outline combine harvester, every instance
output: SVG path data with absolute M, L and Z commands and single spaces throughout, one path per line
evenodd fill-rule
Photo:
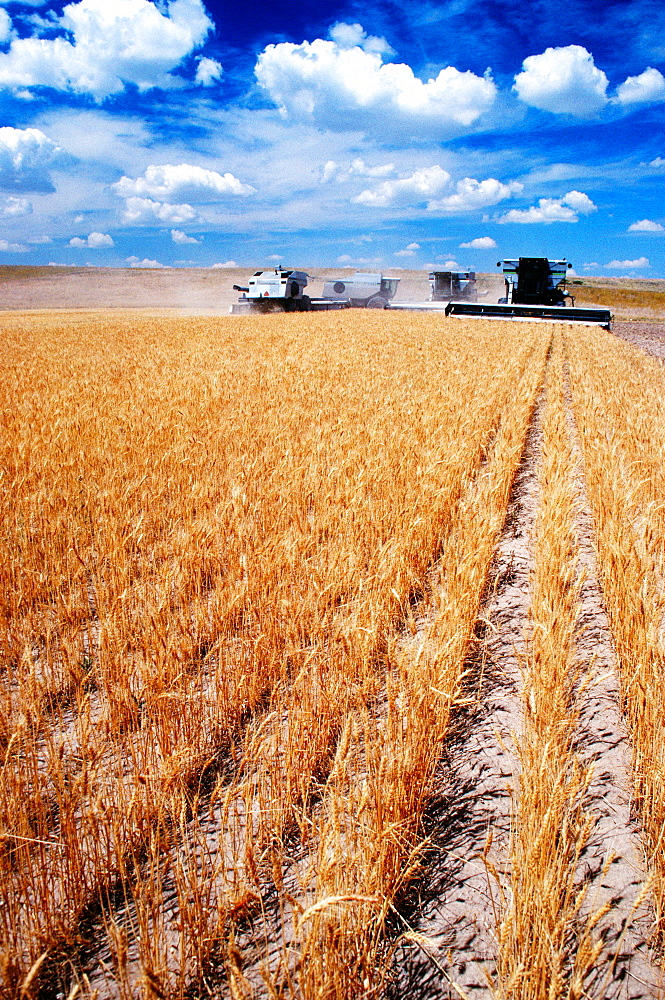
M 506 294 L 498 303 L 482 303 L 463 301 L 450 301 L 445 309 L 446 316 L 543 321 L 577 322 L 610 328 L 612 315 L 608 309 L 574 307 L 574 297 L 566 291 L 566 272 L 572 265 L 566 260 L 552 260 L 545 258 L 522 257 L 518 259 L 499 261 L 497 266 L 503 266 Z M 571 305 L 565 304 L 569 298 Z
M 399 279 L 385 278 L 381 273 L 358 273 L 348 278 L 333 279 L 324 283 L 323 298 L 311 298 L 304 292 L 310 276 L 306 272 L 281 268 L 270 270 L 259 270 L 249 279 L 247 286 L 233 285 L 233 289 L 242 293 L 237 304 L 233 304 L 230 311 L 234 314 L 279 311 L 287 312 L 324 311 L 353 307 L 386 308 L 396 293 Z
M 445 311 L 450 300 L 476 302 L 479 296 L 485 296 L 487 291 L 477 292 L 476 272 L 472 270 L 465 271 L 429 271 L 430 293 L 429 301 L 402 302 L 396 303 L 390 302 L 388 306 L 391 310 L 410 311 L 427 311 L 432 312 Z

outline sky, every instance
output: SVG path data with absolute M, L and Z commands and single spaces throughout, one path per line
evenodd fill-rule
M 491 0 L 359 0 L 294 4 L 208 0 L 79 0 L 68 3 L 0 1 L 0 264 L 141 267 L 345 267 L 392 272 L 399 268 L 492 270 L 502 257 L 533 256 L 568 257 L 576 274 L 665 278 L 665 3 L 661 0 L 528 0 L 509 4 Z

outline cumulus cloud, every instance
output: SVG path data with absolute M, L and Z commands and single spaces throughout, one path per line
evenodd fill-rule
M 49 173 L 49 168 L 56 164 L 62 154 L 61 148 L 40 130 L 35 128 L 19 129 L 7 126 L 0 128 L 0 189 L 20 191 L 53 192 L 54 188 Z
M 614 260 L 604 266 L 605 268 L 612 269 L 640 269 L 650 267 L 648 258 L 644 257 L 633 260 Z
M 637 221 L 631 224 L 628 228 L 628 232 L 661 232 L 665 231 L 665 227 L 660 223 L 647 219 L 642 219 L 644 220 Z
M 362 158 L 355 158 L 347 168 L 332 160 L 327 161 L 321 171 L 321 183 L 328 183 L 332 181 L 345 182 L 354 177 L 379 178 L 389 176 L 395 172 L 395 167 L 393 163 L 381 164 L 370 166 Z
M 5 9 L 0 7 L 0 44 L 4 44 L 12 37 L 13 31 L 11 18 Z
M 497 204 L 501 201 L 520 193 L 523 189 L 523 185 L 518 182 L 503 183 L 494 178 L 489 178 L 482 181 L 467 177 L 457 182 L 455 193 L 429 203 L 427 207 L 431 211 L 440 211 L 452 214 L 460 214 Z
M 655 169 L 661 169 L 665 168 L 665 158 L 658 156 L 647 164 L 649 166 Z
M 493 105 L 498 90 L 489 75 L 481 77 L 449 66 L 425 83 L 415 76 L 410 66 L 402 63 L 384 63 L 382 51 L 368 39 L 360 25 L 337 25 L 332 31 L 332 40 L 317 39 L 299 44 L 288 42 L 268 45 L 259 56 L 255 68 L 256 79 L 285 117 L 322 123 L 330 127 L 347 129 L 359 124 L 370 123 L 375 126 L 378 112 L 384 128 L 391 122 L 398 125 L 405 120 L 434 123 L 438 126 L 468 127 Z
M 123 91 L 128 83 L 143 91 L 156 87 L 168 88 L 182 84 L 172 73 L 186 57 L 203 43 L 213 26 L 201 0 L 165 0 L 160 5 L 144 0 L 81 0 L 65 6 L 60 17 L 54 17 L 51 29 L 62 32 L 54 38 L 13 38 L 8 52 L 0 54 L 0 86 L 13 89 L 43 87 L 93 96 L 98 102 Z
M 470 241 L 459 244 L 460 248 L 481 249 L 490 249 L 498 247 L 495 240 L 488 236 L 476 238 Z
M 201 86 L 206 87 L 210 87 L 220 80 L 223 74 L 223 68 L 219 62 L 209 57 L 201 57 L 198 61 L 197 69 L 195 77 L 195 82 Z
M 32 213 L 33 210 L 32 205 L 27 199 L 11 196 L 7 196 L 0 205 L 0 214 L 4 217 L 19 217 Z
M 148 166 L 143 175 L 134 179 L 124 175 L 111 189 L 118 195 L 127 198 L 135 196 L 170 202 L 177 200 L 198 203 L 210 203 L 230 195 L 234 196 L 254 194 L 256 189 L 243 183 L 230 172 L 223 174 L 191 164 L 184 163 L 176 165 L 169 164 Z
M 383 259 L 382 257 L 378 256 L 370 258 L 368 257 L 351 257 L 348 253 L 337 257 L 336 259 L 337 263 L 344 265 L 352 265 L 359 266 L 377 264 L 382 263 Z
M 31 249 L 21 244 L 8 242 L 8 241 L 4 239 L 0 239 L 0 252 L 17 252 L 21 253 L 26 252 Z
M 329 31 L 330 38 L 337 44 L 340 49 L 352 48 L 358 46 L 368 52 L 376 52 L 391 55 L 394 51 L 385 38 L 368 35 L 359 23 L 338 22 Z
M 565 113 L 585 118 L 595 116 L 607 103 L 606 93 L 608 82 L 606 74 L 595 66 L 593 56 L 583 46 L 570 45 L 565 47 L 547 48 L 544 53 L 527 57 L 523 63 L 523 69 L 515 78 L 514 88 L 522 102 L 539 109 L 555 113 Z
M 517 209 L 511 210 L 496 220 L 501 223 L 513 223 L 530 224 L 562 222 L 576 223 L 579 219 L 579 214 L 590 214 L 598 209 L 585 193 L 574 190 L 558 199 L 548 198 L 540 198 L 537 206 L 532 206 L 525 210 Z
M 353 176 L 370 177 L 374 178 L 388 176 L 396 171 L 393 163 L 368 166 L 362 158 L 354 158 L 349 169 L 349 174 Z
M 224 269 L 237 268 L 238 264 L 233 260 L 230 260 L 223 263 L 216 263 L 212 265 L 212 269 Z
M 626 105 L 642 103 L 651 103 L 665 101 L 665 78 L 661 72 L 649 66 L 644 72 L 637 76 L 629 77 L 617 88 L 616 99 L 620 104 Z
M 152 199 L 131 197 L 126 199 L 123 221 L 130 223 L 152 222 L 156 219 L 165 223 L 180 224 L 194 220 L 198 215 L 192 206 L 188 204 L 176 204 L 162 203 Z
M 69 241 L 69 245 L 73 247 L 94 249 L 99 248 L 112 247 L 115 245 L 111 235 L 97 232 L 91 232 L 87 238 L 74 237 Z
M 197 238 L 187 235 L 183 230 L 171 229 L 171 235 L 172 241 L 177 244 L 197 244 L 201 242 Z
M 399 250 L 394 253 L 394 256 L 402 257 L 406 257 L 415 256 L 416 252 L 420 249 L 420 245 L 416 242 L 412 242 L 406 246 L 406 248 Z
M 441 192 L 447 187 L 450 181 L 450 174 L 438 165 L 421 169 L 406 177 L 383 182 L 373 189 L 366 189 L 352 199 L 352 202 L 370 207 L 387 207 L 397 204 L 409 204 L 427 201 Z
M 136 256 L 133 255 L 125 259 L 131 268 L 145 268 L 154 269 L 167 267 L 167 266 L 155 260 L 145 258 L 141 260 Z

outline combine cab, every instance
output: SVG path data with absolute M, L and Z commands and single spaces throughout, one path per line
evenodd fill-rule
M 230 308 L 232 313 L 283 311 L 287 312 L 298 311 L 308 311 L 311 307 L 311 299 L 303 292 L 308 283 L 308 276 L 305 272 L 281 268 L 270 270 L 259 270 L 248 280 L 248 286 L 233 285 L 233 289 L 243 293 L 238 302 Z
M 575 307 L 573 297 L 566 289 L 566 272 L 572 265 L 566 260 L 552 260 L 545 258 L 524 258 L 500 261 L 497 266 L 503 266 L 506 295 L 496 303 L 475 303 L 451 301 L 446 308 L 446 315 L 491 318 L 578 322 L 602 326 L 609 329 L 612 317 L 609 310 L 579 307 Z
M 476 271 L 433 271 L 429 273 L 430 289 L 430 301 L 437 302 L 454 300 L 477 301 L 478 295 L 476 285 Z

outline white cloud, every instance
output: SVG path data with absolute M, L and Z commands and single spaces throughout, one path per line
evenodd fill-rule
M 0 207 L 0 214 L 4 217 L 19 217 L 32 213 L 33 210 L 32 205 L 27 199 L 8 196 L 4 200 Z
M 355 158 L 352 162 L 349 172 L 350 175 L 368 177 L 384 177 L 394 173 L 395 169 L 394 164 L 390 163 L 377 165 L 372 167 L 368 165 L 360 158 Z
M 38 245 L 43 244 L 48 244 L 53 242 L 51 238 L 47 235 L 38 236 L 29 238 L 28 242 L 32 244 Z
M 0 188 L 7 190 L 45 192 L 50 192 L 54 190 L 48 171 L 55 164 L 62 154 L 60 147 L 37 128 L 19 129 L 7 126 L 0 128 Z
M 650 267 L 648 258 L 644 257 L 633 260 L 614 260 L 604 266 L 605 268 L 612 269 L 640 269 Z
M 459 244 L 460 248 L 481 249 L 487 249 L 496 248 L 497 244 L 493 238 L 488 236 L 484 237 L 479 237 L 467 242 Z
M 333 160 L 328 160 L 323 167 L 321 175 L 321 183 L 328 183 L 334 179 L 338 175 L 340 168 L 337 162 Z
M 11 88 L 51 87 L 57 90 L 91 95 L 98 101 L 124 90 L 126 84 L 134 84 L 142 92 L 156 86 L 167 88 L 182 84 L 171 73 L 183 59 L 203 43 L 213 26 L 201 0 L 165 0 L 160 5 L 144 0 L 82 0 L 67 5 L 54 26 L 64 33 L 54 38 L 14 38 L 8 52 L 0 54 L 0 86 Z
M 233 260 L 230 260 L 223 263 L 216 263 L 212 265 L 212 269 L 224 269 L 237 268 L 238 264 Z
M 656 69 L 649 67 L 638 76 L 628 77 L 617 89 L 616 100 L 621 104 L 626 105 L 640 103 L 649 103 L 665 101 L 665 77 Z
M 440 256 L 437 256 L 437 261 L 441 261 L 446 270 L 456 271 L 461 270 L 459 265 L 457 261 L 453 259 L 446 259 Z M 438 265 L 437 268 L 432 269 L 441 269 Z
M 365 257 L 351 257 L 348 253 L 337 257 L 336 259 L 337 263 L 344 265 L 354 265 L 359 266 L 382 263 L 383 258 L 379 256 L 371 258 Z
M 608 103 L 606 94 L 608 79 L 604 72 L 596 67 L 592 55 L 583 46 L 571 45 L 565 47 L 547 48 L 544 53 L 527 57 L 523 63 L 523 70 L 515 78 L 514 88 L 523 102 L 539 109 L 555 113 L 566 113 L 581 117 L 593 117 Z
M 389 176 L 395 172 L 395 167 L 392 163 L 369 166 L 362 158 L 355 158 L 347 169 L 331 159 L 325 163 L 321 171 L 321 183 L 328 183 L 334 180 L 338 182 L 346 182 L 355 177 L 361 177 L 376 178 Z
M 129 263 L 131 268 L 141 268 L 152 269 L 163 268 L 167 266 L 155 260 L 152 260 L 147 258 L 141 259 L 133 255 L 125 259 L 127 263 Z
M 406 246 L 406 248 L 400 250 L 395 252 L 394 256 L 402 257 L 415 256 L 416 252 L 420 249 L 420 245 L 416 242 L 412 242 Z
M 585 193 L 574 190 L 558 199 L 548 198 L 540 198 L 537 206 L 532 206 L 525 210 L 513 209 L 497 219 L 498 223 L 545 224 L 557 222 L 576 223 L 579 219 L 579 214 L 590 214 L 598 209 Z
M 599 266 L 598 262 L 587 262 L 589 263 L 584 263 L 583 266 L 586 269 L 591 268 L 595 268 L 599 267 Z
M 383 182 L 374 189 L 367 189 L 351 199 L 353 203 L 365 205 L 371 207 L 387 207 L 397 203 L 411 203 L 424 202 L 438 194 L 447 187 L 450 181 L 450 174 L 438 165 L 421 169 L 406 177 Z
M 220 80 L 223 74 L 223 68 L 219 62 L 209 57 L 201 57 L 198 61 L 195 82 L 201 86 L 206 87 L 210 87 Z
M 561 201 L 573 209 L 576 213 L 587 215 L 597 211 L 597 207 L 589 197 L 583 192 L 576 190 L 571 190 L 562 197 Z
M 248 195 L 254 193 L 256 189 L 243 183 L 231 173 L 220 174 L 216 171 L 189 164 L 184 163 L 176 165 L 169 164 L 148 166 L 141 177 L 133 179 L 125 175 L 111 187 L 117 195 L 127 198 L 133 196 L 146 197 L 163 201 L 173 201 L 178 200 L 199 203 L 210 203 L 227 196 Z
M 88 237 L 83 239 L 78 237 L 73 237 L 69 242 L 69 246 L 80 248 L 88 248 L 93 249 L 97 248 L 112 247 L 115 245 L 113 239 L 109 234 L 105 234 L 98 232 L 91 232 Z
M 177 244 L 197 244 L 201 242 L 197 238 L 187 235 L 183 230 L 171 229 L 171 235 L 172 241 Z
M 5 44 L 12 36 L 13 32 L 11 19 L 7 11 L 2 8 L 0 11 L 0 44 Z
M 365 51 L 387 54 L 394 54 L 394 51 L 384 37 L 369 36 L 359 23 L 338 22 L 329 30 L 329 36 L 341 50 L 358 46 Z
M 482 181 L 466 177 L 456 183 L 456 193 L 439 200 L 433 201 L 428 204 L 428 210 L 448 212 L 452 214 L 462 213 L 488 207 L 519 193 L 523 190 L 523 185 L 518 182 L 503 183 L 494 178 L 489 178 Z
M 647 164 L 649 166 L 656 169 L 661 169 L 665 168 L 665 158 L 658 156 Z
M 190 204 L 175 204 L 163 203 L 150 199 L 135 197 L 126 198 L 123 221 L 130 223 L 152 222 L 156 219 L 165 223 L 180 224 L 194 220 L 198 215 Z
M 448 67 L 425 83 L 415 76 L 410 66 L 402 63 L 384 63 L 381 52 L 368 45 L 361 26 L 338 25 L 333 31 L 333 40 L 316 39 L 299 45 L 288 42 L 268 45 L 259 56 L 255 69 L 257 80 L 285 116 L 324 123 L 329 127 L 348 129 L 362 122 L 370 122 L 376 128 L 376 115 L 380 115 L 382 129 L 404 120 L 434 123 L 438 126 L 468 127 L 493 105 L 497 91 L 493 79 Z
M 21 244 L 15 243 L 11 243 L 4 239 L 0 239 L 0 252 L 27 252 L 29 248 Z
M 648 219 L 644 219 L 633 223 L 628 227 L 628 232 L 661 232 L 665 231 L 665 227 L 659 223 Z

